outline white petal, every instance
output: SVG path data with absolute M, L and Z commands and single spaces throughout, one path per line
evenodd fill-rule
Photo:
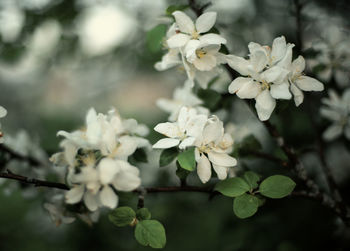
M 140 141 L 140 139 L 139 137 L 135 137 L 126 135 L 119 138 L 119 142 L 120 144 L 114 153 L 114 156 L 123 157 L 125 157 L 129 156 L 135 152 L 140 143 L 142 144 L 144 142 Z
M 212 151 L 208 153 L 208 157 L 211 162 L 216 165 L 227 167 L 235 166 L 237 164 L 237 160 L 234 158 L 225 153 L 217 153 Z
M 159 149 L 170 148 L 176 146 L 180 143 L 180 140 L 179 139 L 165 138 L 160 140 L 155 144 L 153 146 L 154 149 Z
M 197 138 L 191 137 L 189 137 L 185 139 L 180 143 L 179 147 L 180 149 L 184 149 L 188 147 L 193 146 L 196 139 Z
M 295 83 L 301 90 L 306 91 L 322 91 L 324 90 L 324 86 L 322 83 L 315 79 L 307 76 L 300 76 L 295 82 Z
M 106 185 L 110 183 L 114 177 L 115 174 L 120 171 L 120 167 L 117 165 L 116 161 L 110 158 L 103 158 L 100 162 L 97 168 L 98 169 L 101 183 Z
M 84 185 L 80 185 L 72 188 L 66 193 L 65 197 L 68 204 L 73 204 L 78 203 L 82 199 L 85 189 L 84 190 Z
M 215 172 L 216 172 L 219 179 L 222 180 L 226 179 L 228 172 L 228 168 L 226 167 L 221 166 L 213 164 L 213 168 Z
M 100 193 L 99 196 L 100 200 L 102 205 L 110 208 L 113 209 L 117 206 L 118 202 L 118 197 L 114 192 L 112 188 L 108 186 L 104 186 L 104 187 Z
M 210 34 L 206 34 L 200 37 L 199 40 L 203 46 L 210 45 L 215 45 L 226 44 L 226 39 L 217 34 L 213 33 L 208 33 Z
M 260 85 L 252 79 L 249 80 L 251 81 L 248 81 L 244 84 L 242 86 L 236 93 L 239 98 L 244 99 L 249 99 L 254 98 L 260 93 L 261 89 Z
M 258 116 L 261 121 L 264 121 L 269 119 L 276 105 L 276 103 L 275 99 L 273 99 L 269 91 L 268 90 L 264 90 L 263 92 L 259 94 L 256 98 L 256 102 L 255 106 L 257 111 Z
M 200 45 L 200 41 L 199 40 L 195 40 L 191 39 L 193 40 L 189 40 L 185 47 L 184 52 L 186 56 L 187 61 L 190 61 L 188 62 L 193 63 L 194 60 L 197 59 L 196 51 Z
M 298 106 L 303 102 L 304 96 L 303 92 L 297 87 L 292 83 L 290 87 L 290 91 L 291 91 L 294 97 L 294 101 L 296 106 Z
M 325 140 L 329 141 L 333 140 L 339 136 L 340 136 L 342 132 L 342 128 L 341 126 L 337 124 L 333 124 L 324 131 L 323 135 L 322 135 Z
M 179 126 L 175 123 L 165 122 L 167 123 L 161 123 L 155 126 L 154 130 L 168 137 L 173 138 L 178 137 L 182 135 L 182 133 L 179 128 Z
M 244 58 L 233 55 L 227 55 L 226 58 L 226 60 L 229 66 L 240 74 L 245 76 L 249 75 L 249 71 L 248 68 L 249 64 L 250 64 L 248 60 L 244 59 Z
M 286 83 L 278 84 L 272 84 L 271 87 L 270 92 L 272 97 L 276 99 L 291 99 L 292 97 L 292 96 L 289 90 L 289 83 L 285 82 Z
M 84 202 L 87 208 L 91 211 L 96 211 L 98 209 L 99 205 L 99 203 L 97 195 L 95 195 L 89 192 L 86 192 L 84 196 Z
M 293 61 L 292 65 L 292 69 L 293 75 L 300 74 L 304 71 L 305 67 L 305 59 L 301 56 L 298 57 L 298 58 Z
M 211 177 L 211 166 L 209 161 L 207 157 L 203 154 L 202 154 L 199 159 L 198 161 L 197 168 L 197 173 L 202 183 L 204 183 L 208 182 Z
M 193 22 L 190 17 L 185 14 L 184 12 L 180 11 L 176 11 L 174 12 L 173 13 L 174 18 L 175 16 L 176 23 L 178 26 L 180 30 L 180 31 L 185 33 L 190 34 L 195 31 L 195 27 Z
M 193 64 L 198 70 L 203 71 L 209 71 L 211 70 L 216 66 L 217 62 L 216 57 L 210 54 L 207 54 L 200 58 L 195 58 L 197 59 L 193 61 Z
M 337 111 L 322 107 L 320 110 L 321 115 L 326 118 L 330 120 L 337 121 L 341 120 L 342 115 L 338 112 Z
M 113 185 L 117 190 L 124 191 L 128 192 L 133 190 L 139 187 L 141 183 L 141 180 L 139 176 L 134 174 L 135 173 L 127 172 L 121 172 L 119 173 L 118 173 L 113 182 Z
M 209 123 L 205 126 L 202 134 L 203 138 L 203 140 L 206 144 L 217 141 L 221 139 L 224 133 L 223 122 L 217 119 L 217 120 L 214 121 Z
M 284 81 L 289 72 L 289 71 L 281 67 L 277 66 L 274 66 L 270 68 L 262 73 L 261 76 L 262 79 L 269 83 L 280 83 Z
M 184 46 L 190 39 L 190 37 L 189 36 L 185 34 L 180 33 L 170 37 L 167 41 L 167 45 L 168 43 L 169 48 L 178 48 Z
M 288 69 L 290 69 L 292 64 L 292 52 L 293 52 L 292 50 L 294 46 L 294 44 L 287 44 L 287 48 L 285 56 L 277 63 L 278 66 Z
M 271 54 L 272 64 L 280 60 L 284 57 L 286 53 L 287 47 L 286 41 L 284 36 L 280 36 L 282 37 L 275 38 L 272 45 L 272 49 Z
M 186 125 L 186 135 L 194 137 L 198 137 L 202 132 L 205 125 L 208 119 L 206 115 L 200 114 L 202 115 L 197 115 L 190 119 L 188 121 Z
M 86 124 L 88 124 L 96 120 L 97 118 L 97 114 L 95 109 L 94 108 L 90 108 L 86 116 Z
M 195 24 L 197 32 L 202 33 L 204 33 L 210 30 L 214 25 L 215 24 L 217 15 L 216 12 L 208 12 L 204 13 L 198 17 Z
M 254 80 L 252 78 L 238 77 L 231 82 L 231 83 L 228 88 L 229 93 L 233 94 L 240 90 L 244 85 Z

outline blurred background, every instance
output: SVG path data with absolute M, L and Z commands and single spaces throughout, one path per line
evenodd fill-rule
M 174 88 L 182 85 L 187 77 L 177 68 L 158 73 L 153 66 L 164 54 L 161 45 L 152 44 L 155 35 L 147 32 L 160 24 L 171 24 L 171 20 L 165 11 L 169 5 L 187 4 L 187 1 L 157 0 L 0 0 L 0 104 L 8 110 L 8 115 L 1 122 L 8 141 L 17 151 L 44 159 L 59 150 L 59 139 L 55 136 L 58 130 L 70 131 L 83 126 L 86 112 L 91 106 L 104 113 L 113 106 L 126 118 L 132 117 L 152 128 L 161 121 L 165 121 L 168 115 L 156 106 L 156 100 L 161 97 L 171 98 Z M 350 250 L 350 233 L 332 213 L 315 202 L 298 198 L 289 198 L 277 201 L 269 200 L 254 217 L 244 220 L 237 219 L 232 212 L 232 199 L 217 196 L 210 201 L 207 195 L 192 193 L 152 194 L 146 196 L 146 206 L 151 210 L 153 217 L 164 223 L 167 233 L 167 245 L 165 250 L 269 250 L 283 251 L 306 250 Z M 350 51 L 350 3 L 346 0 L 302 0 L 302 47 L 296 34 L 295 8 L 294 1 L 260 0 L 213 0 L 208 10 L 218 11 L 217 27 L 227 40 L 230 53 L 242 56 L 247 55 L 247 45 L 251 40 L 263 44 L 271 44 L 274 37 L 284 35 L 288 42 L 293 42 L 306 58 L 309 73 L 324 81 L 326 89 L 333 88 L 340 93 L 350 85 L 349 70 L 334 77 L 334 72 L 339 65 L 349 66 L 350 55 L 341 54 L 337 59 L 335 40 L 346 41 Z M 132 229 L 120 229 L 113 226 L 104 214 L 93 227 L 78 221 L 72 224 L 56 227 L 43 207 L 41 189 L 20 188 L 15 182 L 0 181 L 0 250 L 149 250 L 134 242 Z M 328 93 L 307 94 L 307 101 L 297 110 L 292 103 L 276 111 L 272 121 L 286 137 L 288 142 L 300 151 L 305 151 L 302 158 L 310 174 L 325 189 L 319 161 L 314 153 L 306 150 L 314 145 L 317 131 L 313 130 L 311 117 L 324 129 L 328 124 L 319 117 L 320 98 Z M 245 135 L 253 134 L 262 143 L 264 151 L 277 151 L 275 146 L 258 120 L 240 100 L 233 98 L 232 113 L 224 115 L 226 121 L 234 122 L 233 136 L 237 143 Z M 326 155 L 344 196 L 349 200 L 350 155 L 343 138 L 327 144 Z M 177 184 L 174 166 L 157 169 L 158 156 L 152 156 L 149 163 L 141 167 L 144 184 L 162 185 Z M 246 166 L 263 174 L 284 173 L 282 169 L 270 162 L 242 158 L 238 161 L 242 170 Z M 331 46 L 326 58 L 316 51 L 322 43 Z M 121 204 L 136 206 L 137 198 L 132 197 L 131 201 L 122 199 Z M 153 144 L 159 136 L 151 130 L 150 140 Z M 14 163 L 21 175 L 20 163 Z M 223 85 L 228 85 L 230 80 L 223 80 Z M 196 1 L 202 5 L 208 1 Z M 334 29 L 338 30 L 337 36 L 333 34 Z M 34 172 L 40 176 L 40 169 Z M 187 13 L 195 17 L 189 9 Z

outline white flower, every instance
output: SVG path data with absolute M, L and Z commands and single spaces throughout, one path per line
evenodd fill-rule
M 236 159 L 228 155 L 232 150 L 233 141 L 230 135 L 224 133 L 223 123 L 215 116 L 214 116 L 208 120 L 204 128 L 200 137 L 198 137 L 195 143 L 195 156 L 197 163 L 197 173 L 202 183 L 208 182 L 211 177 L 211 165 L 217 174 L 217 175 L 220 180 L 226 179 L 227 176 L 231 167 L 235 166 L 237 163 Z
M 4 107 L 0 106 L 0 118 L 2 118 L 6 116 L 7 115 L 7 111 Z M 1 131 L 1 123 L 0 125 L 0 143 L 3 143 L 4 141 L 2 137 L 3 135 Z
M 43 204 L 44 208 L 49 212 L 51 219 L 55 222 L 56 226 L 58 226 L 62 224 L 69 224 L 75 221 L 75 217 L 74 217 L 67 212 L 65 207 L 64 206 L 64 198 L 62 193 L 61 193 L 50 197 L 50 202 L 47 202 Z
M 303 57 L 299 56 L 298 58 L 293 61 L 290 68 L 291 71 L 289 75 L 290 89 L 294 97 L 295 105 L 299 106 L 303 101 L 304 96 L 302 91 L 321 91 L 325 90 L 323 84 L 314 78 L 313 78 L 303 75 L 303 72 L 305 68 L 305 61 Z
M 328 141 L 334 140 L 338 137 L 343 133 L 348 140 L 350 140 L 350 89 L 347 89 L 340 98 L 335 91 L 331 90 L 329 92 L 329 98 L 322 99 L 322 102 L 328 107 L 321 107 L 320 111 L 322 116 L 327 119 L 332 121 L 332 125 L 325 130 L 323 134 L 323 138 Z
M 197 114 L 197 111 L 195 109 L 186 107 L 181 107 L 177 121 L 173 123 L 168 122 L 159 124 L 153 129 L 156 131 L 168 137 L 160 140 L 155 144 L 154 143 L 153 148 L 158 149 L 170 148 L 179 145 L 180 150 L 193 145 L 196 138 L 202 130 L 207 120 L 207 116 L 202 114 Z
M 189 41 L 194 40 L 199 40 L 202 44 L 211 45 L 216 44 L 218 45 L 227 43 L 226 40 L 219 35 L 212 33 L 200 35 L 207 32 L 214 26 L 216 19 L 217 14 L 214 12 L 207 12 L 198 17 L 194 25 L 190 17 L 187 16 L 184 12 L 180 11 L 176 11 L 172 13 L 175 18 L 177 27 L 179 31 L 174 35 L 170 37 L 167 41 L 169 48 L 179 48 L 185 46 Z
M 170 115 L 168 119 L 170 121 L 175 121 L 177 118 L 181 107 L 185 106 L 190 107 L 196 109 L 197 113 L 199 114 L 203 114 L 207 115 L 209 114 L 209 110 L 201 105 L 203 104 L 203 101 L 200 99 L 192 92 L 191 83 L 187 80 L 184 85 L 185 86 L 176 88 L 173 94 L 173 99 L 169 99 L 161 98 L 157 100 L 157 106 L 163 110 L 169 113 L 170 113 Z
M 122 160 L 116 160 L 109 158 L 103 158 L 96 168 L 92 165 L 85 166 L 81 168 L 81 172 L 70 176 L 72 183 L 76 184 L 71 190 L 66 193 L 66 203 L 73 204 L 80 202 L 83 198 L 84 203 L 90 211 L 94 211 L 103 206 L 114 209 L 118 204 L 118 197 L 113 190 L 112 185 L 116 190 L 123 191 L 131 191 L 140 186 L 141 182 L 138 169 L 127 162 Z
M 239 98 L 246 99 L 250 99 L 254 98 L 257 101 L 255 106 L 260 120 L 264 121 L 269 119 L 276 105 L 275 99 L 289 99 L 292 97 L 289 89 L 289 85 L 287 77 L 289 71 L 284 68 L 285 61 L 289 56 L 288 52 L 294 45 L 290 44 L 286 44 L 284 36 L 274 39 L 272 50 L 268 47 L 251 42 L 248 46 L 250 52 L 250 56 L 249 60 L 232 55 L 227 55 L 227 61 L 230 67 L 247 77 L 239 77 L 232 81 L 229 87 L 229 93 L 236 93 Z

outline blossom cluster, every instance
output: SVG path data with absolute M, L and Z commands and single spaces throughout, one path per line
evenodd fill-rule
M 276 99 L 282 99 L 286 100 L 291 99 L 293 93 L 295 105 L 298 106 L 303 102 L 304 96 L 303 91 L 321 91 L 325 88 L 322 83 L 315 79 L 304 75 L 303 72 L 305 68 L 305 60 L 301 55 L 292 62 L 292 50 L 295 44 L 286 43 L 285 36 L 275 38 L 271 49 L 269 46 L 262 46 L 258 43 L 250 42 L 248 46 L 250 54 L 248 59 L 232 55 L 227 55 L 227 62 L 229 66 L 245 77 L 239 77 L 233 80 L 229 87 L 229 93 L 235 93 L 240 99 L 256 99 L 256 108 L 259 119 L 263 121 L 269 119 L 276 105 Z
M 329 90 L 329 98 L 323 98 L 322 102 L 325 106 L 321 107 L 320 111 L 322 116 L 331 121 L 333 123 L 325 130 L 323 134 L 323 138 L 328 141 L 338 138 L 343 132 L 346 138 L 346 139 L 350 140 L 350 89 L 346 89 L 341 97 L 333 90 Z
M 237 164 L 237 160 L 229 155 L 232 151 L 233 140 L 230 134 L 224 133 L 223 122 L 219 120 L 216 116 L 208 116 L 204 114 L 198 114 L 194 108 L 182 107 L 180 110 L 177 120 L 174 122 L 159 123 L 154 129 L 156 131 L 168 137 L 167 138 L 163 138 L 153 145 L 153 149 L 164 149 L 173 147 L 177 147 L 182 150 L 191 147 L 195 147 L 195 159 L 197 163 L 197 173 L 202 183 L 208 182 L 212 174 L 211 168 L 212 166 L 218 177 L 218 178 L 222 180 L 226 178 L 230 168 Z
M 75 204 L 83 200 L 87 208 L 91 211 L 95 211 L 100 207 L 104 207 L 115 208 L 118 204 L 118 197 L 115 191 L 131 191 L 140 186 L 141 182 L 139 175 L 139 169 L 128 162 L 128 157 L 132 155 L 137 149 L 149 146 L 148 140 L 142 138 L 148 134 L 148 128 L 143 125 L 139 125 L 135 119 L 122 119 L 118 113 L 114 110 L 109 111 L 107 115 L 99 113 L 98 115 L 94 109 L 90 109 L 86 117 L 86 128 L 69 133 L 65 131 L 59 131 L 57 134 L 66 138 L 60 143 L 64 151 L 53 155 L 51 159 L 56 165 L 69 167 L 66 179 L 71 188 L 66 194 L 66 203 L 71 204 Z

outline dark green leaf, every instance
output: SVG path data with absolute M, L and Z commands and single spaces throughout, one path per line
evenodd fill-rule
M 272 198 L 279 199 L 277 198 L 282 198 L 288 195 L 292 192 L 296 185 L 294 181 L 288 177 L 287 176 L 279 175 L 275 175 L 267 178 L 260 184 L 259 190 L 261 194 L 267 197 Z
M 137 219 L 142 220 L 147 220 L 151 219 L 151 215 L 150 211 L 146 208 L 141 208 L 136 211 L 136 215 Z
M 178 153 L 178 149 L 176 147 L 172 147 L 174 148 L 171 148 L 163 150 L 160 156 L 159 165 L 161 167 L 168 165 L 177 157 Z
M 129 225 L 133 222 L 136 216 L 136 214 L 134 210 L 132 208 L 128 207 L 120 207 L 116 209 L 109 214 L 109 220 L 114 224 L 119 227 L 121 227 Z
M 246 218 L 250 217 L 256 213 L 258 209 L 259 204 L 259 200 L 255 196 L 247 194 L 244 194 L 240 196 L 235 198 L 233 204 L 233 210 L 236 216 L 243 219 Z
M 183 169 L 177 161 L 176 163 L 177 167 L 176 174 L 179 178 L 181 180 L 185 180 L 190 173 L 190 171 Z
M 148 162 L 147 157 L 147 155 L 144 149 L 142 148 L 138 148 L 134 153 L 132 156 L 135 161 L 138 162 L 146 163 Z
M 165 230 L 162 224 L 159 222 L 155 220 L 142 220 L 144 221 L 139 221 L 136 226 L 134 234 L 136 239 L 140 244 L 145 246 L 149 246 L 153 248 L 162 248 L 165 246 L 166 242 L 166 237 Z
M 224 195 L 230 197 L 236 197 L 241 195 L 250 190 L 250 187 L 247 182 L 243 179 L 239 177 L 233 177 L 235 178 L 230 178 L 222 181 L 218 183 L 215 187 L 215 189 Z
M 243 177 L 250 187 L 251 190 L 257 188 L 258 186 L 258 181 L 260 180 L 260 176 L 256 173 L 252 171 L 248 171 L 244 173 Z
M 191 171 L 195 170 L 196 164 L 195 158 L 194 147 L 191 147 L 182 152 L 178 155 L 177 159 L 181 167 L 182 168 L 186 170 Z
M 152 53 L 156 53 L 160 51 L 162 49 L 163 45 L 163 38 L 164 38 L 166 34 L 167 26 L 164 24 L 159 24 L 149 31 L 148 32 L 146 37 L 147 41 L 147 45 L 149 49 Z
M 199 89 L 197 94 L 200 99 L 204 102 L 204 106 L 210 109 L 210 110 L 214 110 L 215 108 L 218 104 L 221 99 L 221 94 L 213 90 L 209 89 Z

